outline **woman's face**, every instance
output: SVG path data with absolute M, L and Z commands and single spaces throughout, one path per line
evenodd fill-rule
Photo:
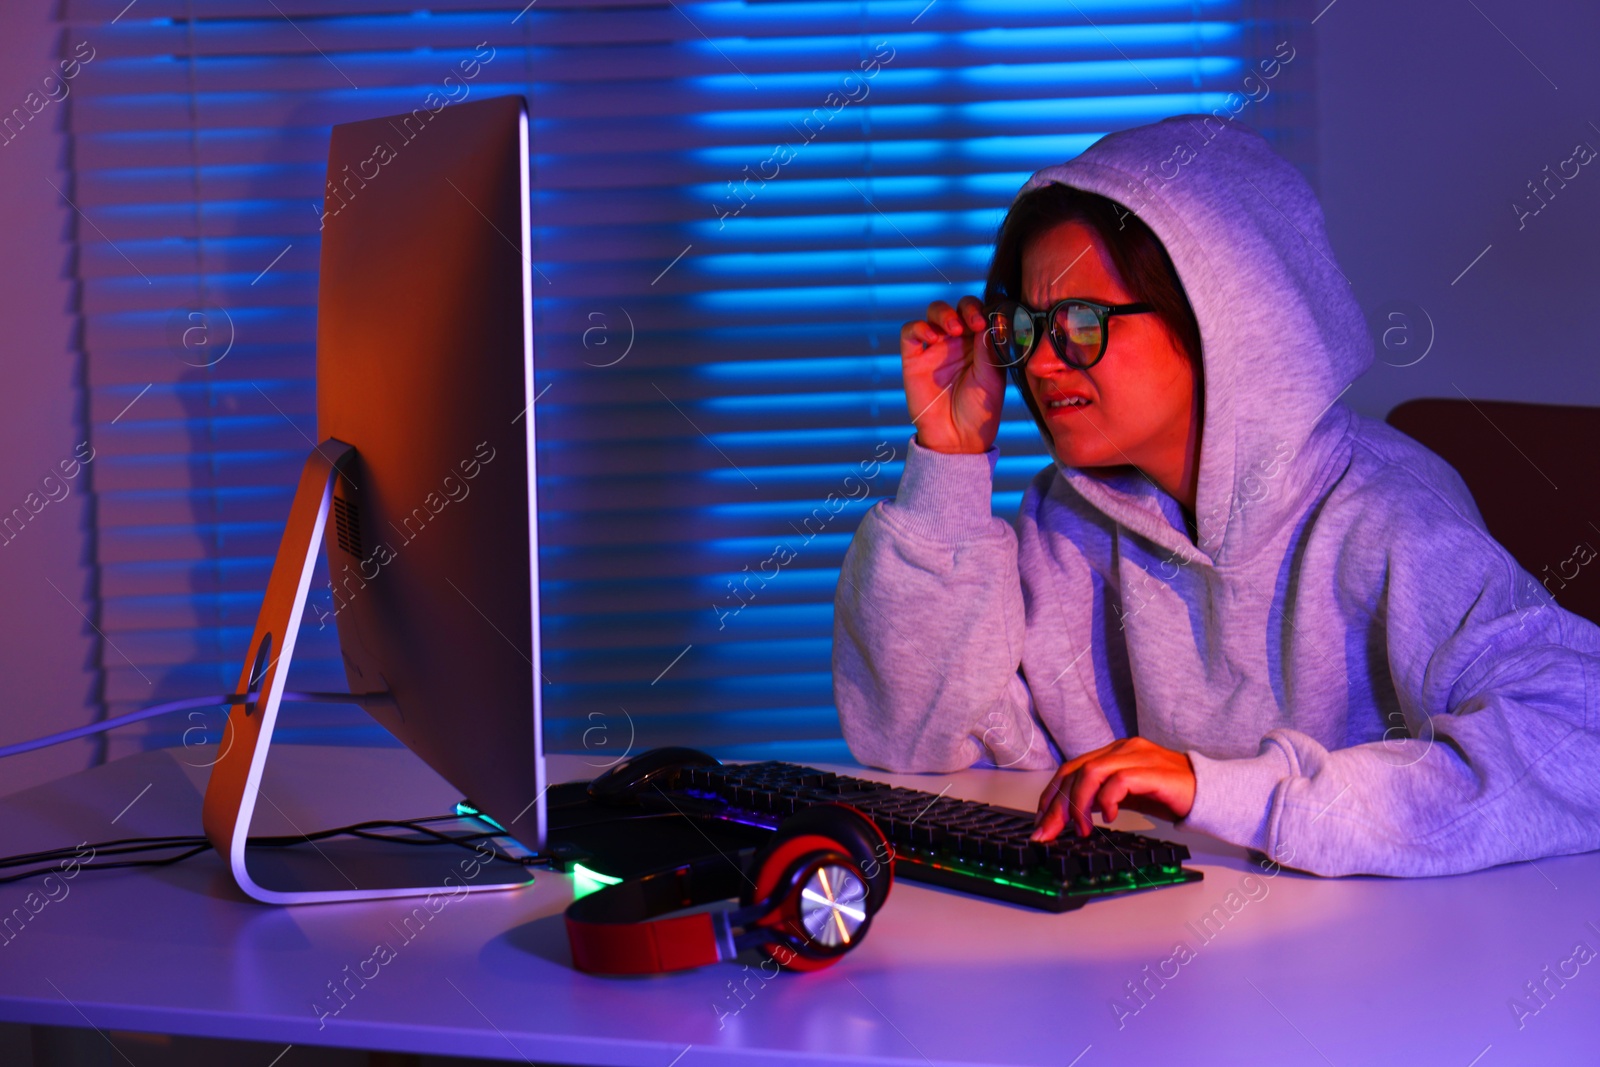
M 1178 344 L 1154 312 L 1111 316 L 1107 320 L 1107 344 L 1101 360 L 1085 371 L 1063 363 L 1048 336 L 1041 336 L 1025 367 L 1025 378 L 1053 439 L 1057 458 L 1063 465 L 1084 468 L 1132 465 L 1146 473 L 1164 490 L 1193 511 L 1198 469 L 1200 416 L 1195 374 Z M 1022 291 L 1025 304 L 1040 311 L 1069 296 L 1112 305 L 1134 302 L 1095 232 L 1080 222 L 1068 220 L 1039 233 L 1025 245 L 1022 258 Z M 1051 408 L 1051 402 L 1069 396 L 1086 397 L 1088 405 Z

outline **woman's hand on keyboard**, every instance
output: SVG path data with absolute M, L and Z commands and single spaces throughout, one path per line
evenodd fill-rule
M 1047 841 L 1055 839 L 1071 820 L 1081 837 L 1092 832 L 1091 812 L 1098 809 L 1108 822 L 1116 819 L 1119 806 L 1175 821 L 1189 815 L 1195 795 L 1195 776 L 1187 756 L 1140 737 L 1119 740 L 1063 763 L 1041 795 L 1033 840 Z

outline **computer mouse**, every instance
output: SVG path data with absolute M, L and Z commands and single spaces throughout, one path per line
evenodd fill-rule
M 664 746 L 645 751 L 612 767 L 589 783 L 588 794 L 597 803 L 619 806 L 638 805 L 642 792 L 653 787 L 668 791 L 675 786 L 681 772 L 689 767 L 704 766 L 720 766 L 720 761 L 703 751 L 681 746 Z

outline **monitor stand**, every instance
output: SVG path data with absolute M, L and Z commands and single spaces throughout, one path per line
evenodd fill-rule
M 256 699 L 232 704 L 204 798 L 203 824 L 206 837 L 227 861 L 232 878 L 246 895 L 269 904 L 298 904 L 441 895 L 513 889 L 533 883 L 529 870 L 509 863 L 485 861 L 479 851 L 449 846 L 421 847 L 363 839 L 329 838 L 290 848 L 247 847 L 250 825 L 259 799 L 261 783 L 317 555 L 323 539 L 334 482 L 354 460 L 355 448 L 330 437 L 312 450 L 302 472 L 236 693 L 256 695 Z M 446 834 L 462 828 L 482 833 L 484 824 L 464 818 L 459 828 L 447 822 L 429 825 Z M 384 695 L 355 695 L 351 701 L 359 704 Z

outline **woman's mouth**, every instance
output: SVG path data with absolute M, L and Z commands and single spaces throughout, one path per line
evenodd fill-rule
M 1091 402 L 1085 398 L 1077 397 L 1070 397 L 1048 402 L 1045 410 L 1051 415 L 1066 415 L 1078 412 L 1090 406 Z

